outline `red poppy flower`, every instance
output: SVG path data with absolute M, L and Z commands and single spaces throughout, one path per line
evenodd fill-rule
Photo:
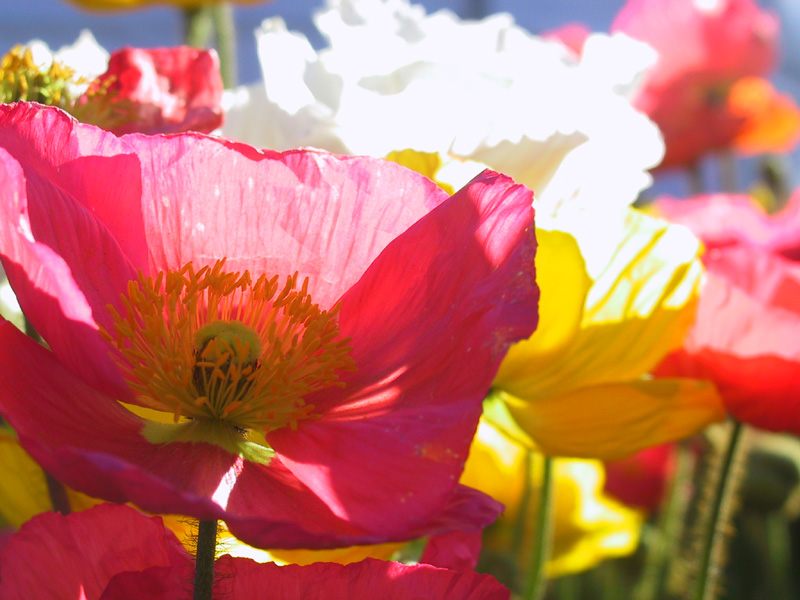
M 147 517 L 126 506 L 107 504 L 66 516 L 50 513 L 36 517 L 15 534 L 0 554 L 0 576 L 3 586 L 3 597 L 8 600 L 50 597 L 116 600 L 135 598 L 174 600 L 191 599 L 194 562 L 171 532 L 155 517 Z M 423 597 L 433 599 L 506 600 L 510 593 L 490 576 L 469 572 L 460 572 L 423 565 L 407 565 L 370 559 L 344 566 L 332 563 L 280 567 L 225 555 L 216 562 L 213 597 L 220 600 L 261 598 L 268 589 L 270 599 L 281 600 L 336 598 L 383 598 L 390 600 Z
M 800 260 L 800 193 L 795 193 L 784 208 L 775 214 L 768 214 L 748 196 L 717 194 L 684 199 L 660 198 L 654 204 L 655 209 L 668 220 L 687 226 L 703 241 L 707 248 L 716 248 L 739 245 L 750 246 L 781 255 L 793 260 Z
M 224 520 L 234 535 L 261 547 L 329 547 L 403 539 L 454 529 L 479 529 L 496 518 L 497 503 L 457 483 L 481 410 L 481 402 L 510 343 L 530 335 L 536 323 L 537 294 L 532 272 L 534 247 L 530 191 L 487 170 L 450 198 L 430 181 L 396 164 L 363 157 L 340 157 L 317 151 L 270 152 L 198 134 L 117 136 L 76 122 L 58 109 L 18 103 L 0 107 L 0 177 L 4 194 L 0 219 L 0 251 L 8 277 L 28 318 L 50 346 L 46 350 L 8 324 L 0 326 L 0 410 L 19 434 L 21 444 L 57 479 L 90 495 L 114 501 L 132 501 L 148 511 Z M 140 418 L 117 401 L 139 406 Z
M 86 92 L 77 101 L 73 111 L 81 121 L 98 125 L 120 135 L 133 132 L 151 133 L 172 133 L 188 131 L 210 132 L 222 125 L 221 103 L 223 87 L 217 55 L 213 50 L 204 50 L 187 47 L 149 49 L 125 48 L 115 51 L 110 57 L 107 71 L 92 82 Z
M 744 152 L 782 151 L 796 143 L 800 130 L 800 115 L 796 106 L 786 97 L 778 95 L 762 77 L 772 69 L 776 59 L 779 21 L 771 14 L 761 10 L 753 0 L 629 0 L 612 24 L 612 30 L 625 33 L 652 46 L 659 54 L 658 62 L 645 79 L 644 87 L 636 97 L 635 104 L 657 123 L 665 137 L 666 153 L 662 167 L 689 165 L 709 151 L 733 146 Z M 680 32 L 680 43 L 676 43 L 676 32 Z
M 606 478 L 605 483 L 605 491 L 627 505 L 651 512 L 658 510 L 665 495 L 667 484 L 672 478 L 675 469 L 674 444 L 662 444 L 641 451 L 629 457 L 605 463 Z
M 709 274 L 702 292 L 695 324 L 681 350 L 667 357 L 656 371 L 660 375 L 679 375 L 713 380 L 718 386 L 728 410 L 739 420 L 764 429 L 800 434 L 800 269 L 797 264 L 757 248 L 740 245 L 709 250 L 703 259 Z

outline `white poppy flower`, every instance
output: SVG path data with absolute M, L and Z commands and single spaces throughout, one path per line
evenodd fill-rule
M 317 53 L 304 35 L 288 31 L 282 19 L 267 19 L 256 32 L 263 82 L 228 94 L 224 135 L 259 146 L 280 149 L 311 145 L 337 152 L 382 156 L 393 150 L 410 148 L 476 160 L 507 174 L 536 191 L 537 223 L 566 211 L 597 212 L 628 206 L 651 181 L 646 171 L 662 160 L 664 144 L 654 123 L 632 107 L 629 100 L 644 70 L 655 62 L 655 53 L 647 46 L 622 35 L 592 35 L 579 59 L 560 44 L 533 35 L 516 25 L 509 14 L 496 14 L 479 21 L 463 21 L 447 10 L 427 15 L 423 7 L 400 0 L 328 0 L 326 8 L 316 15 L 315 23 L 329 45 Z
M 55 61 L 73 70 L 81 82 L 72 84 L 70 91 L 73 96 L 79 96 L 88 86 L 89 82 L 107 70 L 109 53 L 99 44 L 90 31 L 83 29 L 74 43 L 62 47 L 56 51 L 51 50 L 47 44 L 40 40 L 33 40 L 23 45 L 31 51 L 34 63 L 41 69 L 46 70 Z

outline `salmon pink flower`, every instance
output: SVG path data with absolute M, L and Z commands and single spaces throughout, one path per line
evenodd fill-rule
M 77 598 L 113 600 L 136 598 L 180 600 L 192 598 L 193 559 L 156 517 L 147 517 L 128 507 L 105 504 L 84 512 L 63 516 L 51 513 L 32 520 L 13 536 L 0 555 L 0 576 L 3 582 L 3 597 L 9 600 L 28 598 Z M 266 589 L 275 600 L 294 600 L 298 598 L 367 598 L 378 597 L 397 600 L 414 597 L 437 599 L 506 600 L 510 593 L 490 576 L 469 572 L 457 572 L 425 565 L 407 565 L 370 559 L 346 566 L 324 563 L 302 566 L 281 567 L 224 555 L 215 564 L 214 598 L 220 600 L 240 600 L 261 597 Z
M 655 203 L 656 209 L 670 219 L 690 227 L 710 248 L 703 258 L 708 272 L 708 278 L 701 293 L 697 318 L 682 348 L 666 358 L 658 370 L 664 374 L 676 374 L 713 380 L 719 388 L 728 409 L 737 419 L 768 430 L 800 433 L 800 294 L 800 265 L 794 261 L 800 257 L 800 196 L 795 195 L 779 214 L 768 215 L 746 196 L 711 195 L 682 200 L 660 199 Z
M 662 167 L 691 165 L 710 150 L 732 147 L 746 153 L 786 150 L 796 143 L 800 134 L 800 112 L 790 99 L 779 94 L 762 78 L 768 74 L 777 59 L 778 21 L 773 15 L 760 9 L 754 0 L 629 0 L 612 24 L 612 31 L 625 33 L 650 45 L 659 53 L 659 61 L 646 77 L 645 85 L 635 100 L 636 105 L 656 122 L 664 134 L 667 150 Z M 676 32 L 680 32 L 680 43 L 676 43 Z
M 0 410 L 17 432 L 22 446 L 58 480 L 90 495 L 115 501 L 132 501 L 148 511 L 224 520 L 235 536 L 261 547 L 330 547 L 397 540 L 464 527 L 478 529 L 494 519 L 499 507 L 486 497 L 457 483 L 481 409 L 481 402 L 510 343 L 531 334 L 537 319 L 531 192 L 488 170 L 450 198 L 430 181 L 395 164 L 368 158 L 343 158 L 316 151 L 269 152 L 199 134 L 117 136 L 77 122 L 56 109 L 21 103 L 0 107 L 0 172 L 3 194 L 0 242 L 3 264 L 23 310 L 50 349 L 37 345 L 9 324 L 1 325 Z
M 667 357 L 657 370 L 661 374 L 686 376 L 709 379 L 716 383 L 730 413 L 743 422 L 768 430 L 800 434 L 800 298 L 800 269 L 797 264 L 779 256 L 749 246 L 733 246 L 709 250 L 703 259 L 709 276 L 702 291 L 696 321 L 682 348 Z
M 757 248 L 795 260 L 800 260 L 800 193 L 795 193 L 778 213 L 769 214 L 749 196 L 716 194 L 684 199 L 660 198 L 653 205 L 656 211 L 666 219 L 687 226 L 699 237 L 709 249 L 740 245 Z

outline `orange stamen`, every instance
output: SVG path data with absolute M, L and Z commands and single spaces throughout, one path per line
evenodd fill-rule
M 307 277 L 298 288 L 298 274 L 291 275 L 281 287 L 278 277 L 259 276 L 254 282 L 249 272 L 226 272 L 223 259 L 196 271 L 191 262 L 177 271 L 161 272 L 154 277 L 141 275 L 129 284 L 120 310 L 110 307 L 115 330 L 106 336 L 120 352 L 120 365 L 143 406 L 173 413 L 176 423 L 180 418 L 223 422 L 239 430 L 254 429 L 265 432 L 288 426 L 294 428 L 314 411 L 304 398 L 316 390 L 341 385 L 340 373 L 354 368 L 347 340 L 341 339 L 337 320 L 338 306 L 326 312 L 313 303 L 309 294 Z

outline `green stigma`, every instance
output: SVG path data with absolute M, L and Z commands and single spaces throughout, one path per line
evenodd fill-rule
M 257 333 L 250 327 L 239 321 L 214 321 L 198 329 L 195 335 L 194 344 L 197 352 L 212 360 L 218 358 L 215 354 L 223 352 L 229 355 L 232 349 L 236 349 L 244 355 L 239 358 L 242 363 L 256 363 L 261 353 L 261 341 Z

